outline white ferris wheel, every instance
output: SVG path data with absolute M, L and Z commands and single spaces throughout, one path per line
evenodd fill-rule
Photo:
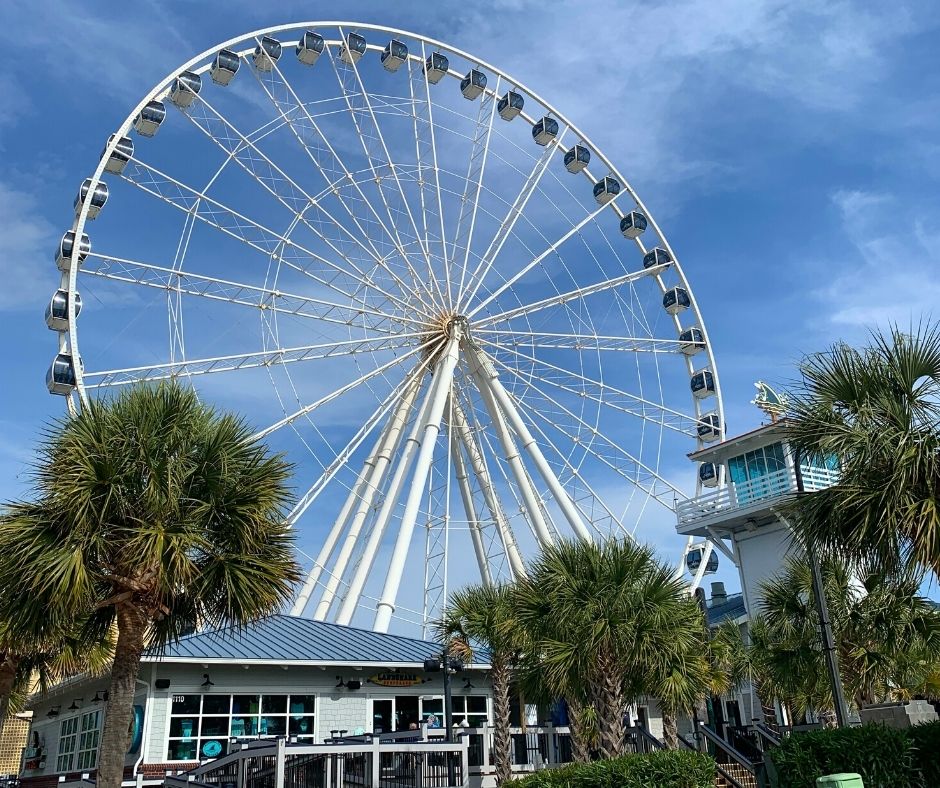
M 717 370 L 701 313 L 675 253 L 626 179 L 584 133 L 549 103 L 494 66 L 447 45 L 406 31 L 350 22 L 313 22 L 258 30 L 197 55 L 152 89 L 107 141 L 98 164 L 75 200 L 75 219 L 56 252 L 61 282 L 47 310 L 47 324 L 58 334 L 58 350 L 46 382 L 76 410 L 91 398 L 139 381 L 181 379 L 215 402 L 235 401 L 271 446 L 287 452 L 297 465 L 298 502 L 291 515 L 309 570 L 292 612 L 387 631 L 392 618 L 425 625 L 439 614 L 449 589 L 468 581 L 497 582 L 518 575 L 539 546 L 562 538 L 620 536 L 655 542 L 674 537 L 672 510 L 691 493 L 669 479 L 685 468 L 684 454 L 723 436 L 724 422 Z M 711 543 L 676 545 L 677 571 L 686 571 L 693 589 L 716 563 Z M 715 467 L 705 464 L 691 488 L 719 483 Z

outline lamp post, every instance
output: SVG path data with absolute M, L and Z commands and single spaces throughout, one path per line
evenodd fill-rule
M 434 657 L 424 661 L 424 672 L 438 672 L 443 671 L 444 693 L 445 741 L 450 743 L 454 740 L 452 734 L 453 723 L 451 675 L 463 669 L 463 663 L 458 659 L 449 655 L 445 648 L 439 657 Z

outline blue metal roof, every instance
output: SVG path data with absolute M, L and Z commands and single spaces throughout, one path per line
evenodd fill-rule
M 260 620 L 242 629 L 218 629 L 185 636 L 179 642 L 168 645 L 163 651 L 151 650 L 142 656 L 145 661 L 231 661 L 239 663 L 251 661 L 338 663 L 364 662 L 374 664 L 419 663 L 440 653 L 441 646 L 436 643 L 287 615 L 275 615 Z
M 709 626 L 716 626 L 727 620 L 734 620 L 746 614 L 743 596 L 741 593 L 727 595 L 727 600 L 719 604 L 715 604 L 714 600 L 710 600 L 707 609 L 707 615 Z

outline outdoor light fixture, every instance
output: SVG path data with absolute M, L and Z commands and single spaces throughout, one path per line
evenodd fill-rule
M 49 710 L 46 716 L 51 719 L 56 717 L 59 715 L 59 711 L 61 707 L 60 705 L 56 705 Z
M 77 703 L 77 701 L 84 701 L 84 697 L 81 698 L 73 699 L 72 704 L 67 709 L 71 711 L 76 711 L 81 707 Z
M 341 676 L 336 676 L 338 683 L 337 682 L 336 688 L 340 688 L 344 687 L 349 690 L 359 690 L 363 683 L 357 679 L 353 679 L 345 682 Z
M 107 702 L 109 698 L 109 694 L 108 691 L 96 691 L 94 698 L 91 699 L 93 703 Z
M 207 689 L 214 685 L 214 682 L 212 682 L 208 673 L 204 674 L 204 682 L 200 686 Z
M 464 677 L 464 683 L 463 690 L 469 690 L 475 688 L 475 685 L 473 685 L 468 677 Z

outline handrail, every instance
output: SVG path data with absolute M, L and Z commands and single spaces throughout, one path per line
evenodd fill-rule
M 707 726 L 700 722 L 698 728 L 707 740 L 723 751 L 739 764 L 756 776 L 757 771 L 754 763 L 739 751 L 719 736 Z
M 724 769 L 721 765 L 716 762 L 715 767 L 716 771 L 731 785 L 731 788 L 746 788 L 737 779 Z M 698 752 L 699 748 L 693 743 L 680 734 L 677 734 L 677 738 L 681 745 L 692 751 Z
M 775 732 L 765 724 L 761 722 L 754 722 L 753 726 L 758 735 L 775 746 L 779 746 L 782 742 L 782 738 Z
M 629 726 L 625 728 L 625 733 L 637 733 L 651 745 L 655 749 L 664 749 L 665 747 L 664 743 L 653 735 L 643 726 L 638 725 L 636 726 Z

